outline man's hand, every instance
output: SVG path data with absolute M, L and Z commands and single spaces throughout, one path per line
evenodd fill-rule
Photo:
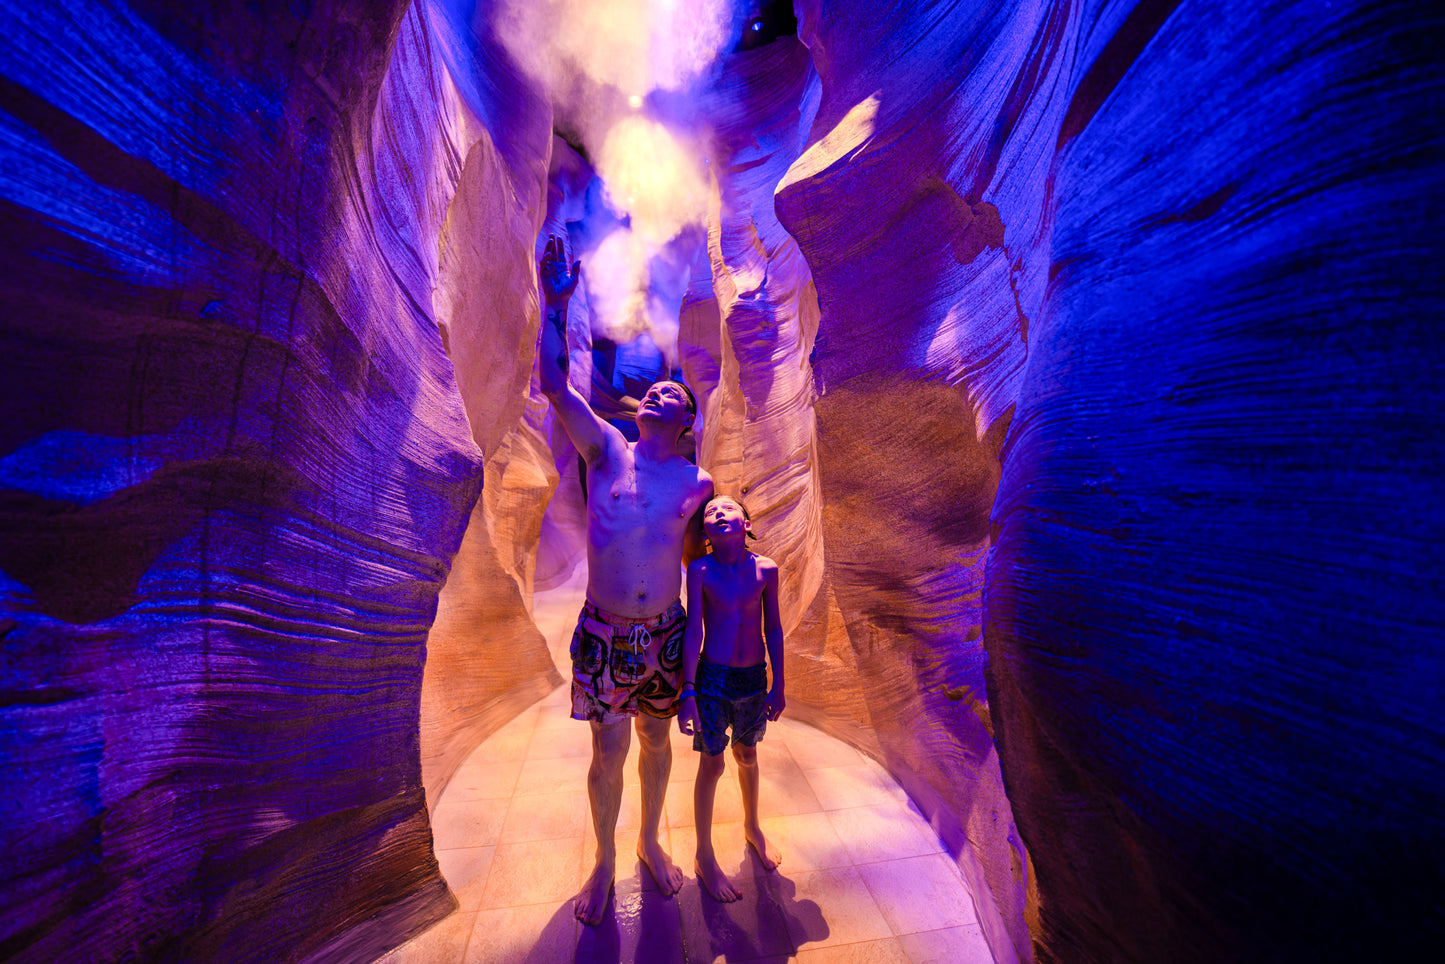
M 700 730 L 700 720 L 696 705 L 695 698 L 690 694 L 681 700 L 679 706 L 678 719 L 680 731 L 685 735 L 691 736 Z
M 766 707 L 767 717 L 769 721 L 776 721 L 781 715 L 785 709 L 786 703 L 784 695 L 781 689 L 775 689 L 769 691 L 766 698 Z
M 540 287 L 545 304 L 560 306 L 565 306 L 576 288 L 581 276 L 581 260 L 572 263 L 569 268 L 563 239 L 554 235 L 549 237 L 540 265 Z

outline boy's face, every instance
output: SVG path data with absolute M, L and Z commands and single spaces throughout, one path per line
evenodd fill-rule
M 709 540 L 715 544 L 730 537 L 741 539 L 751 531 L 750 523 L 745 517 L 741 506 L 733 499 L 726 497 L 717 497 L 710 501 L 705 508 L 703 516 L 704 531 Z

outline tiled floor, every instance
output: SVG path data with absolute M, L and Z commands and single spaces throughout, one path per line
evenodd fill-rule
M 784 860 L 777 873 L 766 873 L 744 845 L 737 780 L 730 756 L 716 802 L 715 849 L 745 897 L 734 904 L 719 904 L 703 893 L 691 872 L 680 894 L 665 900 L 632 854 L 638 822 L 637 741 L 633 739 L 618 830 L 619 877 L 610 914 L 595 928 L 576 923 L 570 903 L 596 846 L 584 792 L 590 745 L 588 725 L 570 719 L 565 686 L 503 728 L 474 752 L 449 785 L 432 819 L 440 866 L 462 908 L 382 961 L 386 964 L 482 964 L 486 962 L 747 962 L 959 962 L 993 964 L 962 877 L 927 824 L 886 772 L 845 744 L 787 718 L 770 725 L 760 748 L 762 827 Z M 673 763 L 662 839 L 679 865 L 690 871 L 695 844 L 691 792 L 698 759 L 688 739 L 673 729 Z

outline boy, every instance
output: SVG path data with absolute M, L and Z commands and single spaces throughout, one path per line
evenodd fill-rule
M 769 720 L 777 720 L 785 708 L 781 618 L 778 600 L 778 570 L 774 561 L 748 551 L 746 538 L 755 538 L 746 509 L 735 499 L 718 495 L 704 504 L 703 529 L 712 551 L 687 566 L 687 614 L 683 644 L 683 681 L 680 688 L 679 725 L 682 733 L 694 736 L 694 749 L 702 752 L 694 792 L 697 843 L 695 872 L 710 895 L 725 903 L 742 897 L 718 865 L 710 837 L 716 785 L 726 765 L 721 753 L 728 743 L 727 726 L 732 725 L 732 749 L 737 766 L 744 810 L 744 836 L 768 871 L 776 869 L 779 859 L 769 850 L 758 820 L 759 777 L 755 747 Z M 768 689 L 765 652 L 774 679 Z

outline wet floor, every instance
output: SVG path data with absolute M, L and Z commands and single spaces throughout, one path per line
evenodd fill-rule
M 620 864 L 614 899 L 602 923 L 591 928 L 575 922 L 570 904 L 596 847 L 584 788 L 591 744 L 588 725 L 570 719 L 565 685 L 509 723 L 478 748 L 449 783 L 432 818 L 439 865 L 462 907 L 430 930 L 382 959 L 387 964 L 489 964 L 493 962 L 747 962 L 955 962 L 993 964 L 961 873 L 901 788 L 882 768 L 846 744 L 786 718 L 770 725 L 759 748 L 761 825 L 783 862 L 776 873 L 765 872 L 743 841 L 741 801 L 732 760 L 718 787 L 714 839 L 720 862 L 745 895 L 736 903 L 722 905 L 704 894 L 691 870 L 695 844 L 691 791 L 698 760 L 689 739 L 673 729 L 673 762 L 661 840 L 688 876 L 681 893 L 665 899 L 633 855 L 639 816 L 635 736 L 628 762 L 617 836 Z

